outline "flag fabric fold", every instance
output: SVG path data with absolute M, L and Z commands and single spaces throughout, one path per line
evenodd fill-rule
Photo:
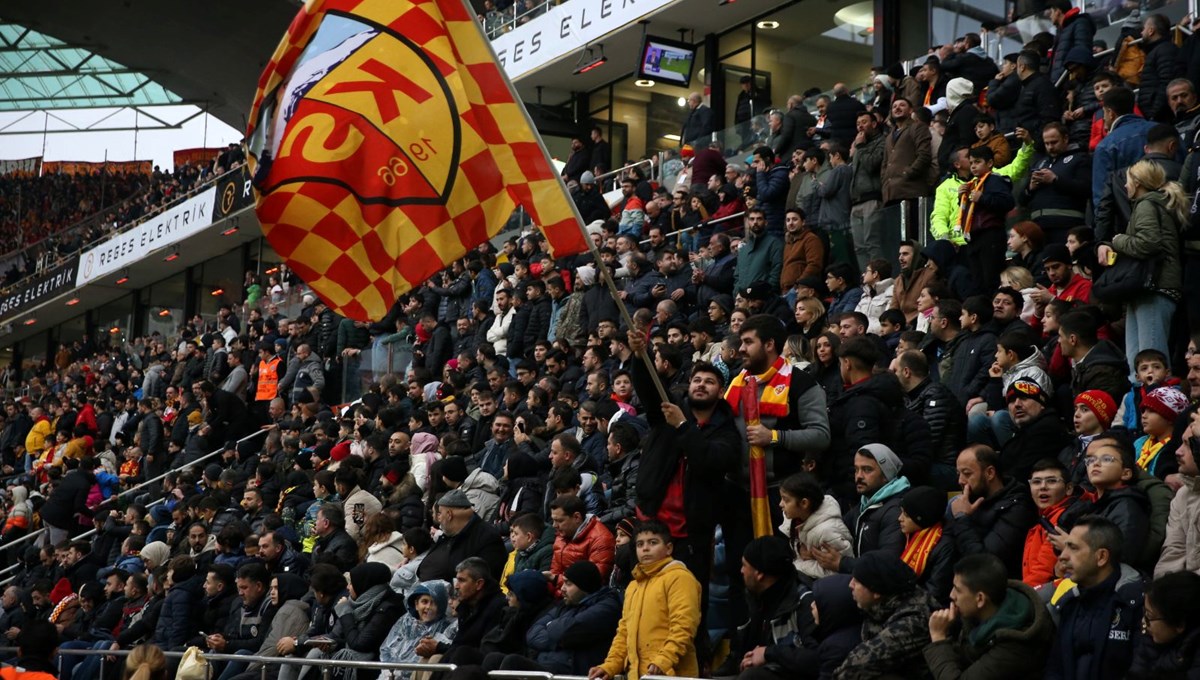
M 338 313 L 357 320 L 381 319 L 399 296 L 499 232 L 520 204 L 546 235 L 549 248 L 557 257 L 585 251 L 586 245 L 573 206 L 473 16 L 459 0 L 309 0 L 297 15 L 259 80 L 247 134 L 258 216 L 268 240 L 294 271 Z
M 749 449 L 749 473 L 752 525 L 755 538 L 773 535 L 767 488 L 766 455 L 763 447 L 751 445 Z M 740 394 L 741 402 L 741 412 L 747 425 L 761 425 L 759 396 L 756 377 L 748 374 L 745 379 L 745 385 Z

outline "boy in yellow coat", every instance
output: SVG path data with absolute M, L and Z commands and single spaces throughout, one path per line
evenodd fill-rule
M 622 616 L 607 657 L 603 664 L 589 669 L 589 680 L 610 680 L 622 672 L 635 679 L 645 675 L 698 676 L 699 670 L 694 640 L 700 620 L 701 586 L 684 564 L 672 558 L 673 545 L 669 530 L 659 521 L 647 521 L 637 528 L 635 541 L 638 563 L 634 570 L 634 580 L 626 592 Z

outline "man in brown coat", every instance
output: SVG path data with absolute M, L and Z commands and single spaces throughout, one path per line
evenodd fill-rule
M 897 98 L 892 102 L 891 111 L 892 129 L 887 134 L 882 172 L 882 190 L 885 206 L 891 206 L 907 199 L 914 199 L 932 194 L 934 169 L 931 134 L 928 126 L 912 118 L 912 105 L 905 99 Z M 911 219 L 917 212 L 915 200 L 910 202 L 908 210 Z M 909 219 L 911 234 L 907 238 L 915 238 L 916 220 Z
M 806 277 L 821 276 L 825 265 L 825 246 L 819 235 L 805 225 L 805 212 L 798 207 L 792 206 L 785 211 L 785 240 L 782 269 L 780 282 L 782 293 L 786 294 L 797 281 Z

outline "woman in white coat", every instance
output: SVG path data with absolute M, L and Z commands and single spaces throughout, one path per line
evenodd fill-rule
M 886 260 L 880 258 L 870 260 L 862 275 L 862 286 L 863 294 L 854 311 L 865 314 L 869 321 L 868 333 L 880 334 L 880 315 L 889 308 L 893 302 L 894 282 L 892 276 L 892 264 Z

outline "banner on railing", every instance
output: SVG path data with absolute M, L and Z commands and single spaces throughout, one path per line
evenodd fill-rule
M 173 152 L 173 159 L 174 167 L 177 169 L 185 164 L 189 164 L 199 166 L 207 166 L 223 152 L 227 149 L 225 147 L 209 148 L 203 147 L 195 148 L 181 149 Z
M 129 174 L 150 174 L 153 169 L 153 162 L 149 160 L 133 161 L 111 161 L 95 162 L 73 161 L 44 161 L 42 165 L 42 174 L 93 174 L 104 171 L 110 174 L 122 173 Z
M 632 22 L 654 13 L 679 0 L 572 0 L 549 8 L 545 13 L 493 40 L 492 45 L 503 68 L 513 81 L 564 56 L 578 54 L 580 46 L 588 44 Z
M 35 157 L 20 159 L 0 160 L 0 176 L 7 176 L 11 175 L 20 176 L 39 176 L 42 167 L 43 157 Z
M 217 187 L 213 185 L 185 201 L 170 208 L 127 231 L 116 236 L 87 251 L 81 256 L 75 285 L 82 286 L 94 280 L 119 270 L 145 257 L 147 253 L 180 242 L 213 224 Z
M 217 192 L 218 200 L 215 210 L 213 220 L 215 222 L 254 204 L 254 197 L 249 172 L 246 166 L 243 166 L 240 172 L 229 173 L 217 181 Z
M 0 299 L 0 320 L 5 320 L 42 302 L 51 299 L 61 292 L 75 286 L 79 260 L 78 256 L 72 256 L 56 267 L 50 273 L 27 280 Z

